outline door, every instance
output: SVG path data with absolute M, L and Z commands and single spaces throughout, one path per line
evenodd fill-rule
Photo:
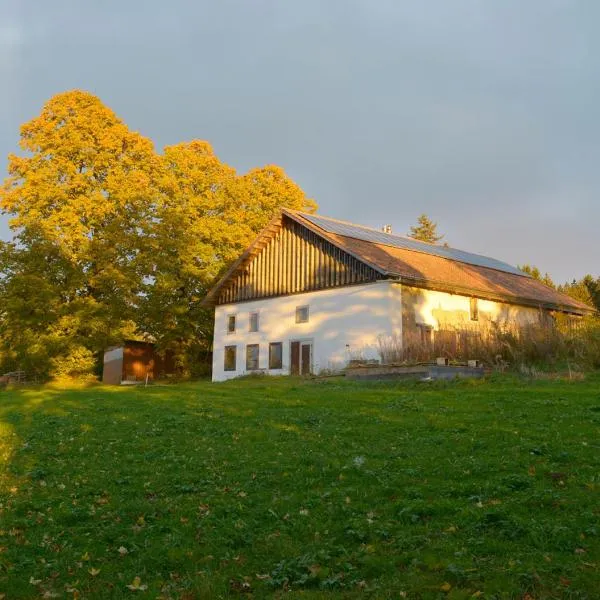
M 312 343 L 301 343 L 301 374 L 306 375 L 310 374 L 312 370 L 311 367 L 312 359 Z
M 294 341 L 290 343 L 290 371 L 292 375 L 309 375 L 312 371 L 312 342 L 308 341 Z
M 296 341 L 290 344 L 290 355 L 291 375 L 300 375 L 300 342 Z

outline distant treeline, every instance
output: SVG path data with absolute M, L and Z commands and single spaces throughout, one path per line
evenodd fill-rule
M 542 274 L 537 267 L 526 264 L 518 267 L 519 269 L 539 280 L 545 284 L 571 297 L 587 304 L 599 311 L 600 311 L 600 277 L 595 278 L 589 274 L 578 280 L 574 279 L 570 282 L 558 285 L 554 283 L 548 273 Z

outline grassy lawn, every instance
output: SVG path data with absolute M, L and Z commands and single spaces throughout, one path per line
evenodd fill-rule
M 95 387 L 84 389 L 39 388 L 0 392 L 0 598 L 222 598 L 251 594 L 255 597 L 344 598 L 600 598 L 600 376 L 582 381 L 532 381 L 504 378 L 487 381 L 427 384 L 251 379 L 223 384 L 197 383 L 144 389 Z

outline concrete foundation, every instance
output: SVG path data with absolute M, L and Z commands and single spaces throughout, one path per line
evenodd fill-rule
M 364 380 L 371 379 L 375 380 L 405 378 L 424 379 L 428 379 L 437 380 L 441 379 L 448 380 L 458 378 L 480 378 L 484 376 L 485 372 L 484 367 L 452 366 L 442 366 L 434 364 L 426 365 L 404 366 L 369 366 L 351 367 L 346 370 L 346 377 L 351 379 Z

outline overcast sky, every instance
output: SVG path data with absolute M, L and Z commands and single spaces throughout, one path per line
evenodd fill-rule
M 389 222 L 396 233 L 405 233 L 422 211 L 431 216 L 453 246 L 502 259 L 513 264 L 531 262 L 560 282 L 589 273 L 600 276 L 600 5 L 597 1 L 471 0 L 401 2 L 397 0 L 85 0 L 0 0 L 0 155 L 5 169 L 7 153 L 17 151 L 19 125 L 38 114 L 44 102 L 56 93 L 73 88 L 89 89 L 111 107 L 130 127 L 153 139 L 157 148 L 195 138 L 210 140 L 221 159 L 242 171 L 268 163 L 280 164 L 319 205 L 322 214 L 378 227 Z M 9 237 L 6 218 L 0 216 L 0 237 Z

